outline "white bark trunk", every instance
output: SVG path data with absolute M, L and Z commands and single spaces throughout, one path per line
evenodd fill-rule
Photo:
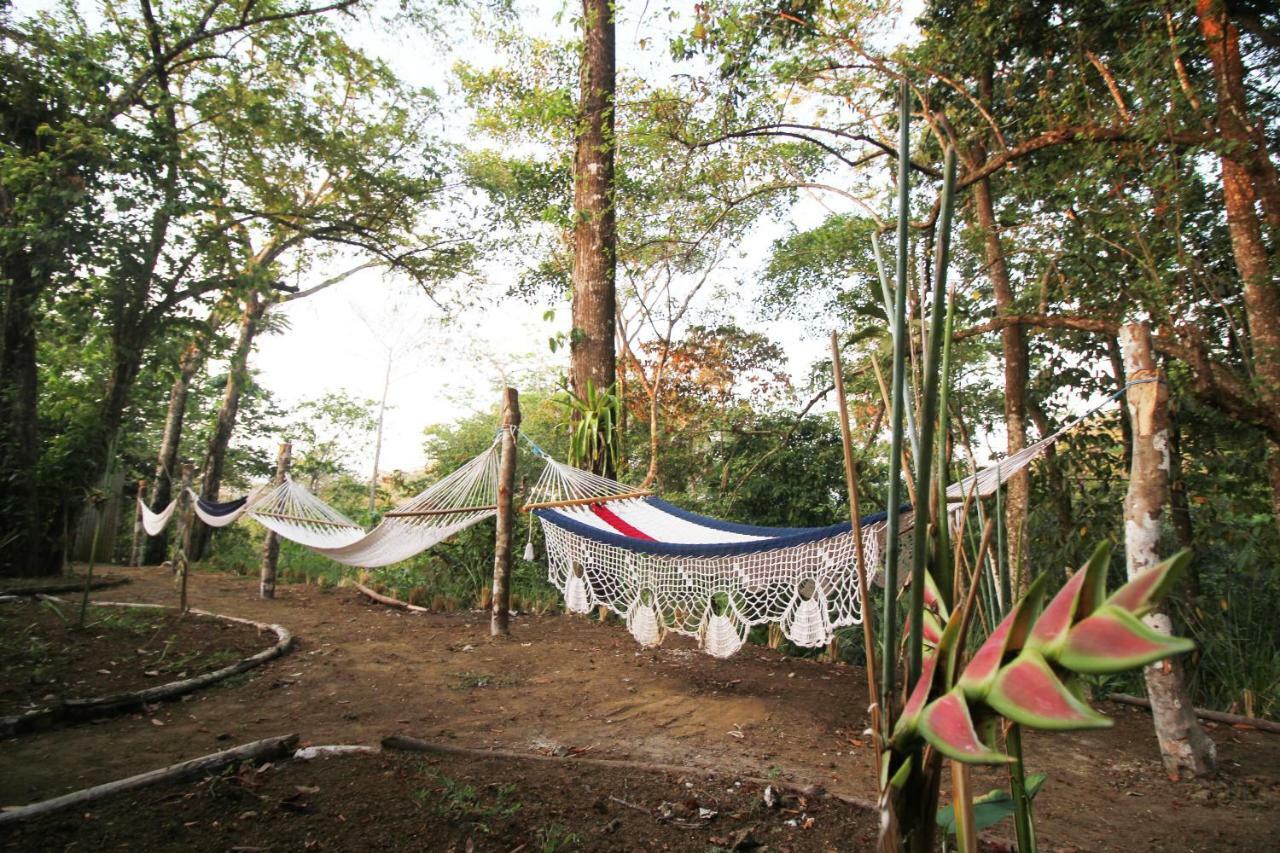
M 1133 450 L 1129 487 L 1125 505 L 1126 567 L 1130 578 L 1159 561 L 1160 519 L 1169 495 L 1170 453 L 1169 448 L 1168 387 L 1152 353 L 1150 328 L 1143 322 L 1123 326 L 1120 336 L 1127 382 L 1133 383 L 1126 393 L 1132 426 Z M 1177 658 L 1160 661 L 1146 667 L 1144 673 L 1155 729 L 1166 771 L 1172 780 L 1212 773 L 1216 768 L 1215 746 L 1198 724 L 1186 686 L 1181 662 Z M 1173 631 L 1170 619 L 1164 610 L 1156 610 L 1145 618 L 1149 626 L 1167 635 Z

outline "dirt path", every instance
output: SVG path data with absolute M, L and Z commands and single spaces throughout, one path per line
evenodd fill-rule
M 721 768 L 761 776 L 773 774 L 867 798 L 872 792 L 871 752 L 862 739 L 867 703 L 860 669 L 791 659 L 754 645 L 726 662 L 699 653 L 686 639 L 672 638 L 659 650 L 640 649 L 622 627 L 565 616 L 515 618 L 512 640 L 491 641 L 485 614 L 414 615 L 367 603 L 352 591 L 285 585 L 274 602 L 260 601 L 254 579 L 199 573 L 191 577 L 191 601 L 205 610 L 284 624 L 298 636 L 297 650 L 238 682 L 136 715 L 0 742 L 0 803 L 17 804 L 66 792 L 254 739 L 294 731 L 308 743 L 373 743 L 393 731 L 470 746 L 550 751 L 560 748 L 588 749 L 592 755 Z M 1173 785 L 1164 781 L 1148 715 L 1135 709 L 1107 705 L 1116 727 L 1100 733 L 1027 738 L 1029 771 L 1048 770 L 1050 777 L 1036 804 L 1041 838 L 1088 849 L 1258 850 L 1272 848 L 1280 834 L 1280 737 L 1222 727 L 1212 729 L 1225 772 L 1216 782 Z M 99 594 L 102 599 L 170 603 L 175 597 L 169 575 L 155 570 L 113 570 L 131 575 L 135 583 Z M 979 780 L 979 791 L 1001 784 L 998 774 Z

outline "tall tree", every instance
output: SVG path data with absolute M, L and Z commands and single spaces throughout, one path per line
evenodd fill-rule
M 1125 325 L 1121 331 L 1127 377 L 1131 385 L 1127 393 L 1134 444 L 1130 481 L 1125 504 L 1126 560 L 1128 576 L 1132 578 L 1159 562 L 1160 523 L 1169 494 L 1169 438 L 1168 389 L 1163 372 L 1158 368 L 1150 346 L 1150 329 L 1143 323 Z M 1172 658 L 1148 665 L 1144 671 L 1157 737 L 1167 773 L 1174 781 L 1185 776 L 1204 776 L 1217 770 L 1215 746 L 1199 725 L 1187 686 L 1181 659 Z M 1167 636 L 1172 634 L 1172 622 L 1165 608 L 1158 608 L 1144 618 L 1152 628 Z
M 614 9 L 611 0 L 582 0 L 582 39 L 577 136 L 573 173 L 573 206 L 574 214 L 572 283 L 572 329 L 570 339 L 570 379 L 575 395 L 583 398 L 589 385 L 600 391 L 613 388 L 616 377 L 616 275 L 617 253 L 615 167 L 616 151 L 615 126 L 616 58 Z M 593 468 L 611 477 L 607 453 L 595 461 Z M 616 440 L 613 435 L 603 437 L 608 443 Z
M 0 505 L 25 507 L 0 559 L 5 573 L 57 572 L 68 518 L 78 515 L 85 491 L 106 469 L 145 351 L 164 321 L 184 302 L 227 286 L 225 278 L 203 263 L 206 238 L 199 227 L 175 228 L 183 215 L 199 207 L 204 188 L 187 172 L 178 140 L 178 93 L 184 81 L 211 68 L 252 60 L 228 48 L 242 34 L 272 28 L 283 30 L 357 2 L 345 0 L 315 7 L 267 0 L 247 10 L 223 0 L 193 1 L 160 11 L 141 0 L 135 10 L 122 8 L 95 25 L 88 24 L 70 5 L 11 24 L 5 6 L 5 91 L 15 95 L 3 157 L 6 196 L 23 201 L 5 205 L 4 276 L 17 284 L 6 307 L 4 357 L 0 364 L 0 386 L 7 405 L 0 462 L 14 469 L 0 475 Z M 46 441 L 36 432 L 41 414 L 27 403 L 39 374 L 38 319 L 32 309 L 40 301 L 78 297 L 94 289 L 94 307 L 107 330 L 110 357 L 104 367 L 98 400 Z M 37 130 L 40 169 L 31 168 L 34 149 L 21 137 Z M 42 449 L 40 465 L 30 465 L 33 441 Z
M 1209 58 L 1216 105 L 1213 119 L 1222 144 L 1218 147 L 1224 205 L 1234 259 L 1241 281 L 1244 309 L 1250 333 L 1260 404 L 1272 410 L 1280 409 L 1280 253 L 1280 180 L 1274 156 L 1267 143 L 1267 128 L 1246 91 L 1246 72 L 1240 44 L 1240 30 L 1223 0 L 1197 0 L 1196 13 Z M 1280 436 L 1269 437 L 1268 465 L 1276 520 L 1280 526 Z

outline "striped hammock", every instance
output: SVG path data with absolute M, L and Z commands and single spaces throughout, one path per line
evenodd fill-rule
M 694 637 L 706 653 L 725 658 L 740 650 L 753 626 L 776 623 L 787 640 L 802 648 L 828 645 L 837 629 L 861 623 L 863 608 L 857 575 L 856 539 L 850 522 L 815 528 L 766 527 L 732 523 L 689 512 L 648 493 L 553 460 L 530 442 L 546 464 L 525 508 L 537 516 L 546 541 L 549 581 L 563 594 L 567 610 L 582 613 L 604 606 L 621 617 L 636 640 L 647 646 L 659 645 L 667 632 Z M 1061 431 L 1007 460 L 949 486 L 951 524 L 958 524 L 964 498 L 973 494 L 988 494 L 1050 446 Z M 875 580 L 886 549 L 888 513 L 882 512 L 859 519 L 868 588 Z M 910 563 L 912 511 L 903 507 L 898 544 L 901 563 Z

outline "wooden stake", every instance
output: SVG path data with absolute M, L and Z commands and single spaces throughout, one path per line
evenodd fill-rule
M 135 502 L 135 514 L 130 553 L 130 566 L 138 566 L 141 561 L 141 551 L 144 529 L 140 501 L 145 500 L 146 479 L 140 479 L 138 483 L 137 498 Z
M 193 463 L 183 463 L 179 499 L 178 509 L 180 525 L 173 565 L 174 571 L 178 573 L 180 584 L 180 597 L 179 612 L 184 613 L 189 609 L 188 594 L 189 555 L 192 544 L 192 520 L 193 514 L 190 488 L 193 480 L 194 468 Z
M 870 705 L 871 724 L 877 773 L 879 778 L 882 747 L 880 724 L 880 707 L 876 676 L 876 660 L 872 620 L 873 616 L 866 579 L 866 571 L 861 524 L 860 502 L 858 494 L 856 464 L 853 457 L 852 440 L 837 332 L 831 331 L 833 382 L 835 387 L 841 428 L 847 489 L 850 503 L 850 511 L 855 549 L 857 580 L 863 613 L 863 630 L 866 661 L 865 667 Z
M 518 392 L 515 388 L 505 388 L 502 406 L 502 432 L 499 470 L 494 569 L 492 591 L 491 636 L 509 636 L 510 581 L 514 524 L 514 505 L 513 501 L 516 466 L 516 434 L 521 421 Z
M 264 543 L 262 562 L 260 572 L 260 597 L 264 599 L 273 599 L 275 594 L 277 566 L 279 551 L 279 536 L 275 531 L 268 529 Z M 283 442 L 279 448 L 274 483 L 278 486 L 284 483 L 291 464 L 291 442 Z

